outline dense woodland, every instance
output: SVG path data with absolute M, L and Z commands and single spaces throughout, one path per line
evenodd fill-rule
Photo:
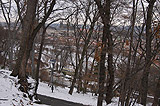
M 119 97 L 119 104 L 122 106 L 130 106 L 132 102 L 141 104 L 145 106 L 149 102 L 153 102 L 152 106 L 156 106 L 160 105 L 160 0 L 0 0 L 0 67 L 2 70 L 7 68 L 12 71 L 11 76 L 18 77 L 20 86 L 19 89 L 23 92 L 25 92 L 30 99 L 36 97 L 39 80 L 41 81 L 50 82 L 50 60 L 56 60 L 54 69 L 55 73 L 62 73 L 63 77 L 68 75 L 70 84 L 68 85 L 53 83 L 59 86 L 66 86 L 70 88 L 68 92 L 71 96 L 75 88 L 78 93 L 86 93 L 90 92 L 98 96 L 97 102 L 97 106 L 102 106 L 103 100 L 108 104 L 112 102 L 112 97 Z M 29 76 L 36 80 L 34 87 L 29 86 L 31 85 L 27 80 Z M 29 92 L 33 88 L 35 92 L 31 95 Z M 154 98 L 150 98 L 151 95 Z

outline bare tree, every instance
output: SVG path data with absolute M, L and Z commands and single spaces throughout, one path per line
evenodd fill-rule
M 72 95 L 75 84 L 77 79 L 78 79 L 78 86 L 77 91 L 80 92 L 82 87 L 82 76 L 83 66 L 84 60 L 89 43 L 92 36 L 93 31 L 94 29 L 95 23 L 98 19 L 99 17 L 96 11 L 91 9 L 91 7 L 93 4 L 91 0 L 87 2 L 87 8 L 82 7 L 84 8 L 84 13 L 81 14 L 85 14 L 84 23 L 81 29 L 82 30 L 78 30 L 79 34 L 77 36 L 76 47 L 77 51 L 76 49 L 76 59 L 77 57 L 76 65 L 74 77 L 70 88 L 69 93 L 70 94 Z M 81 47 L 80 40 L 83 39 L 84 41 L 84 43 L 82 47 L 82 51 L 79 51 L 79 50 Z M 87 27 L 87 23 L 90 23 L 90 25 L 89 29 L 85 28 Z M 91 15 L 94 15 L 92 19 L 91 16 Z M 78 29 L 80 29 L 79 27 Z M 79 55 L 80 53 L 80 57 Z
M 28 90 L 28 83 L 26 77 L 26 67 L 28 59 L 30 55 L 30 51 L 32 50 L 33 42 L 34 39 L 37 33 L 40 29 L 45 23 L 50 14 L 51 14 L 56 1 L 54 0 L 50 3 L 50 6 L 47 12 L 42 20 L 37 26 L 33 26 L 35 21 L 36 13 L 36 9 L 38 1 L 39 0 L 33 0 L 35 1 L 28 0 L 27 3 L 27 7 L 26 14 L 23 20 L 22 35 L 24 36 L 21 41 L 19 54 L 18 57 L 17 62 L 16 60 L 16 65 L 11 75 L 15 76 L 19 75 L 18 76 L 20 80 L 19 83 L 21 84 L 20 89 L 25 92 L 29 91 Z
M 66 17 L 56 17 L 56 19 L 51 19 L 49 23 L 45 22 L 45 23 L 42 27 L 42 32 L 41 37 L 42 35 L 39 51 L 38 60 L 36 70 L 35 76 L 36 82 L 34 95 L 38 96 L 37 95 L 37 91 L 39 83 L 39 75 L 40 61 L 42 56 L 43 48 L 45 41 L 45 37 L 46 31 L 49 26 L 55 22 L 59 21 L 60 20 L 66 20 L 75 13 L 73 12 L 75 11 L 71 12 L 70 14 L 66 14 Z M 48 6 L 47 8 L 49 2 L 48 0 L 44 2 L 44 10 L 43 12 L 44 16 L 48 14 L 47 12 Z M 64 10 L 69 7 L 64 7 L 62 8 L 58 8 L 53 10 L 53 11 L 51 12 L 56 14 L 55 12 Z M 60 55 L 60 52 L 57 53 L 55 49 L 54 53 L 55 51 L 54 55 L 55 53 L 58 60 L 58 56 Z M 54 47 L 56 46 L 55 43 L 55 41 L 53 45 Z M 62 49 L 61 52 L 62 53 L 65 49 Z M 65 55 L 65 59 L 66 58 L 69 56 Z M 55 17 L 54 15 L 49 18 Z M 68 54 L 67 52 L 64 54 Z M 63 60 L 63 61 L 67 61 L 65 60 L 67 59 Z M 64 67 L 63 64 L 62 67 Z
M 10 0 L 5 1 L 3 2 L 2 0 L 0 1 L 1 9 L 5 22 L 6 22 L 6 28 L 8 31 L 8 41 L 7 41 L 8 43 L 6 49 L 8 51 L 5 51 L 9 53 L 7 53 L 9 58 L 8 60 L 7 58 L 9 66 L 9 70 L 12 70 L 13 68 L 13 61 L 15 57 L 14 55 L 15 55 L 14 49 L 13 49 L 15 46 L 16 40 L 15 42 L 16 35 L 19 29 L 19 25 L 18 24 L 20 20 L 17 17 L 16 11 L 14 9 L 16 8 L 12 5 L 14 5 L 14 2 Z M 15 18 L 14 20 L 12 19 Z
M 145 67 L 143 73 L 141 85 L 142 89 L 141 90 L 141 98 L 140 100 L 142 105 L 146 106 L 146 102 L 148 89 L 148 80 L 149 72 L 151 64 L 152 54 L 151 50 L 152 50 L 151 46 L 152 38 L 152 33 L 151 29 L 152 31 L 151 27 L 152 15 L 154 3 L 157 1 L 155 0 L 147 0 L 147 1 L 149 4 L 147 12 L 146 27 L 146 54 L 145 63 Z
M 103 99 L 103 95 L 105 90 L 104 84 L 105 84 L 105 80 L 106 76 L 105 75 L 106 69 L 105 64 L 107 49 L 107 44 L 108 46 L 108 72 L 109 74 L 107 78 L 108 78 L 108 83 L 106 85 L 107 85 L 106 100 L 106 101 L 108 105 L 111 101 L 113 94 L 112 96 L 113 91 L 114 77 L 113 60 L 113 41 L 112 36 L 110 32 L 110 23 L 111 25 L 110 19 L 111 21 L 110 16 L 110 11 L 111 1 L 109 0 L 105 0 L 104 2 L 97 0 L 95 0 L 96 3 L 98 7 L 98 9 L 102 20 L 103 26 L 104 24 L 103 29 L 102 46 L 102 50 L 100 58 L 100 62 L 99 75 L 99 90 L 98 94 L 99 93 L 97 105 L 100 106 L 102 106 Z M 108 39 L 108 43 L 107 41 Z

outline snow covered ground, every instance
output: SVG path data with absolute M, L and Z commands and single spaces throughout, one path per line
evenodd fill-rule
M 17 88 L 18 88 L 17 80 L 18 82 L 17 78 L 9 76 L 11 72 L 6 70 L 0 70 L 0 106 L 45 106 L 47 105 L 42 105 L 36 104 L 31 101 L 27 98 L 23 97 L 24 93 L 19 91 Z
M 33 103 L 33 101 L 31 101 L 27 98 L 23 97 L 24 94 L 17 89 L 19 85 L 17 83 L 17 78 L 10 76 L 9 76 L 11 72 L 7 70 L 0 70 L 0 102 L 0 106 L 45 106 L 47 105 L 42 105 Z M 50 87 L 49 88 L 48 84 L 40 82 L 39 86 L 38 91 L 39 94 L 48 96 L 52 97 L 69 101 L 83 104 L 85 105 L 96 106 L 97 102 L 97 98 L 96 96 L 92 96 L 89 92 L 89 94 L 79 94 L 74 91 L 72 96 L 68 94 L 69 88 L 64 88 L 58 87 L 54 88 L 54 92 L 52 94 Z M 118 106 L 118 98 L 114 98 L 112 103 L 108 105 L 107 106 Z M 143 105 L 136 104 L 133 106 L 141 106 Z M 104 102 L 104 106 L 106 106 L 105 103 Z M 31 78 L 28 80 L 31 81 Z
M 7 70 L 0 70 L 0 102 L 0 106 L 47 106 L 45 105 L 36 104 L 31 101 L 27 98 L 23 97 L 23 92 L 20 92 L 18 89 L 17 78 L 10 76 L 10 74 L 11 72 Z M 57 87 L 55 88 L 53 93 L 52 93 L 50 88 L 47 83 L 42 83 L 40 82 L 38 90 L 38 93 L 44 95 L 61 99 L 78 103 L 82 103 L 82 104 L 95 106 L 97 101 L 97 97 L 95 97 L 90 94 L 77 94 L 75 91 L 72 96 L 68 94 L 69 88 L 65 88 Z
M 79 93 L 79 94 L 74 91 L 72 95 L 68 94 L 69 88 L 66 87 L 65 89 L 60 87 L 58 87 L 54 88 L 53 94 L 51 91 L 50 87 L 47 85 L 49 84 L 41 83 L 40 82 L 38 90 L 38 94 L 44 95 L 60 99 L 73 102 L 80 103 L 86 105 L 96 106 L 97 101 L 97 97 L 93 96 L 90 94 L 83 94 Z
M 76 89 L 73 93 L 73 95 L 68 94 L 69 88 L 64 88 L 66 89 L 58 87 L 54 89 L 54 92 L 52 93 L 50 88 L 49 88 L 47 84 L 43 83 L 40 83 L 38 91 L 39 94 L 44 95 L 51 97 L 52 97 L 64 100 L 73 102 L 78 103 L 80 103 L 86 105 L 93 106 L 97 106 L 97 96 L 92 96 L 92 94 L 90 93 L 86 94 L 76 93 Z M 104 101 L 103 106 L 114 106 L 118 106 L 118 98 L 113 98 L 112 100 L 113 102 L 111 104 L 107 105 L 105 105 L 105 103 Z M 134 103 L 136 104 L 132 105 L 130 106 L 143 106 L 139 104 Z

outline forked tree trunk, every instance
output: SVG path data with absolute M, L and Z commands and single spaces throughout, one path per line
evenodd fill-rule
M 38 0 L 28 0 L 27 3 L 27 8 L 26 15 L 23 21 L 24 23 L 23 22 L 22 37 L 23 35 L 20 45 L 20 50 L 18 56 L 18 60 L 16 61 L 16 65 L 14 70 L 13 71 L 11 75 L 16 76 L 18 75 L 19 78 L 20 88 L 22 91 L 27 92 L 28 90 L 28 83 L 26 77 L 26 69 L 27 61 L 29 57 L 29 54 L 27 53 L 29 49 L 29 43 L 28 43 L 30 39 L 31 34 L 33 29 L 34 22 L 36 9 L 37 1 Z
M 40 22 L 35 28 L 34 23 L 36 12 L 36 8 L 38 1 L 39 0 L 27 0 L 27 8 L 26 15 L 23 21 L 22 36 L 23 34 L 22 40 L 20 45 L 20 49 L 17 61 L 16 60 L 16 65 L 12 73 L 10 74 L 14 76 L 16 76 L 18 75 L 19 79 L 20 77 L 20 82 L 21 86 L 25 89 L 26 92 L 28 85 L 27 87 L 22 85 L 24 84 L 22 83 L 25 83 L 27 86 L 26 74 L 26 67 L 28 59 L 30 55 L 30 51 L 32 50 L 33 42 L 36 35 L 40 29 L 45 23 L 52 12 L 54 6 L 56 2 L 56 0 L 52 0 L 50 4 L 50 6 L 47 12 L 41 22 Z
M 27 62 L 20 62 L 23 61 L 27 61 L 22 59 L 26 59 L 28 58 L 23 56 L 25 55 L 26 56 L 28 55 L 26 54 L 25 53 L 27 53 L 27 49 L 25 48 L 28 48 L 29 44 L 28 46 L 28 43 L 30 39 L 29 39 L 33 30 L 33 28 L 35 16 L 37 1 L 38 0 L 28 0 L 27 2 L 27 6 L 26 15 L 23 21 L 22 34 L 23 37 L 22 37 L 20 45 L 20 49 L 18 55 L 18 59 L 16 60 L 16 64 L 14 69 L 11 75 L 14 76 L 20 75 L 19 74 L 20 71 L 24 71 L 24 72 L 27 70 L 19 70 L 21 69 L 19 68 L 24 69 L 20 67 L 27 67 L 24 64 Z

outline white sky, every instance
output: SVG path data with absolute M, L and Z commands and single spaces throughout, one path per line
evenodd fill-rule
M 112 22 L 116 25 L 122 24 L 122 26 L 125 22 L 128 26 L 130 24 L 130 20 L 129 19 L 125 19 L 122 17 L 120 16 L 123 14 L 125 16 L 131 17 L 130 16 L 132 12 L 132 10 L 128 9 L 123 9 L 123 10 L 119 12 L 118 11 L 119 15 L 117 13 L 115 20 Z M 55 8 L 53 9 L 59 8 L 63 8 L 69 6 L 69 7 L 73 6 L 71 3 L 67 2 L 67 3 L 62 0 L 59 0 L 55 6 Z M 54 14 L 55 16 L 54 20 L 55 19 L 57 19 L 57 16 L 64 17 L 67 11 L 67 10 L 65 11 L 61 11 L 62 15 L 59 14 L 58 16 L 58 13 L 59 11 Z M 13 12 L 11 17 L 11 21 L 14 21 L 16 19 L 15 16 L 15 11 L 17 10 L 13 9 L 12 8 L 12 12 Z M 0 12 L 0 20 L 1 22 L 5 22 L 2 12 L 1 10 Z M 138 9 L 142 9 L 141 1 L 139 0 Z M 146 0 L 143 0 L 143 1 L 145 8 L 148 6 L 148 2 L 147 4 Z M 14 0 L 11 0 L 13 4 L 12 3 L 12 7 L 16 8 L 14 7 L 16 7 L 16 3 L 15 5 Z M 160 4 L 158 1 L 154 4 L 158 6 L 158 4 L 160 5 Z M 2 0 L 2 2 L 5 2 L 9 0 L 7 0 Z M 128 6 L 131 7 L 132 7 L 132 3 Z M 157 17 L 160 17 L 159 13 L 158 15 L 157 13 Z M 84 18 L 84 16 L 81 17 Z M 83 21 L 80 22 L 83 23 Z M 160 8 L 160 6 L 158 7 Z M 143 19 L 142 20 L 143 22 Z

